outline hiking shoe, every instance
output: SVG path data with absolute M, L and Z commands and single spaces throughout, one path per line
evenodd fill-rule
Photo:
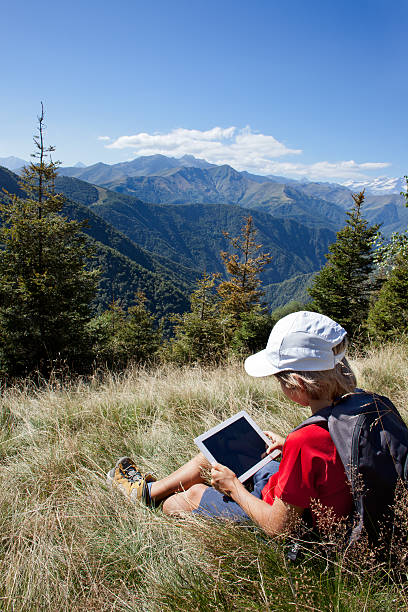
M 123 457 L 117 461 L 116 465 L 107 474 L 107 480 L 111 485 L 119 490 L 133 502 L 139 501 L 148 506 L 152 505 L 152 501 L 149 488 L 148 483 L 156 481 L 156 477 L 149 473 L 143 475 L 137 465 L 128 457 Z

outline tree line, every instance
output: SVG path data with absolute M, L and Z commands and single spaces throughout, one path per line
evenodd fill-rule
M 190 309 L 183 314 L 171 316 L 173 335 L 165 337 L 163 321 L 157 322 L 147 308 L 145 296 L 138 292 L 132 307 L 124 308 L 115 300 L 106 312 L 94 317 L 92 305 L 98 286 L 98 271 L 88 269 L 94 252 L 83 231 L 84 225 L 62 215 L 64 198 L 53 189 L 59 164 L 51 159 L 54 148 L 44 145 L 44 112 L 42 108 L 34 141 L 35 149 L 31 163 L 23 170 L 20 184 L 25 196 L 5 194 L 0 205 L 0 375 L 7 377 L 27 376 L 37 372 L 44 376 L 63 367 L 75 372 L 87 372 L 95 367 L 124 368 L 130 362 L 143 363 L 158 359 L 186 363 L 197 361 L 208 363 L 220 362 L 233 354 L 244 355 L 264 347 L 272 325 L 283 315 L 302 308 L 327 314 L 344 326 L 352 339 L 391 340 L 405 334 L 408 312 L 408 251 L 406 234 L 394 234 L 390 242 L 383 240 L 376 225 L 370 226 L 363 216 L 364 192 L 353 195 L 353 206 L 348 213 L 345 227 L 338 232 L 336 242 L 330 247 L 325 266 L 315 277 L 310 290 L 311 301 L 305 305 L 293 303 L 270 314 L 264 300 L 259 274 L 272 260 L 258 243 L 252 217 L 248 215 L 238 237 L 225 233 L 231 251 L 221 253 L 226 272 L 224 280 L 219 275 L 204 272 L 190 298 Z

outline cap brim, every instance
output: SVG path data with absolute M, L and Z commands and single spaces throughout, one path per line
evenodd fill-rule
M 246 371 L 250 376 L 255 377 L 260 377 L 272 375 L 277 373 L 281 370 L 274 366 L 271 362 L 267 355 L 266 349 L 265 349 L 247 358 L 244 363 L 244 367 Z

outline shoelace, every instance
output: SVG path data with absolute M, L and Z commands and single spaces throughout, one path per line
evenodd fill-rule
M 142 474 L 138 471 L 132 466 L 128 466 L 126 467 L 120 466 L 120 468 L 122 472 L 125 476 L 128 479 L 132 482 L 136 482 L 142 478 Z

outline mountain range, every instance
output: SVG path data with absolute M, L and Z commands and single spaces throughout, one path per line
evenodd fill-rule
M 406 190 L 406 182 L 404 178 L 388 177 L 378 177 L 372 180 L 366 180 L 354 181 L 350 180 L 343 183 L 346 187 L 353 190 L 353 191 L 365 189 L 369 193 L 377 195 L 396 193 L 399 193 Z
M 157 317 L 166 316 L 173 312 L 183 312 L 188 306 L 190 293 L 199 272 L 180 266 L 175 267 L 173 263 L 164 257 L 155 255 L 138 246 L 79 201 L 74 201 L 68 197 L 64 206 L 63 212 L 68 218 L 87 223 L 83 230 L 88 236 L 95 253 L 89 266 L 99 268 L 102 272 L 97 300 L 95 306 L 97 311 L 105 310 L 114 299 L 120 299 L 121 304 L 125 307 L 132 304 L 136 292 L 143 291 L 147 298 L 149 307 Z M 0 167 L 0 193 L 4 188 L 8 193 L 25 197 L 19 185 L 19 177 L 8 169 Z
M 67 197 L 63 212 L 70 218 L 88 222 L 84 229 L 95 248 L 95 256 L 91 264 L 103 270 L 96 307 L 103 310 L 116 298 L 125 306 L 131 304 L 135 293 L 141 290 L 147 295 L 149 307 L 157 317 L 167 316 L 172 312 L 183 312 L 188 306 L 188 298 L 195 285 L 196 280 L 204 270 L 225 273 L 219 252 L 230 248 L 223 232 L 228 231 L 232 235 L 238 235 L 249 211 L 235 206 L 211 204 L 165 205 L 148 204 L 134 197 L 108 190 L 74 178 L 58 176 L 55 188 Z M 285 301 L 305 295 L 305 282 L 324 264 L 324 254 L 336 235 L 331 229 L 306 227 L 290 219 L 276 219 L 261 211 L 254 211 L 253 216 L 264 250 L 272 254 L 273 262 L 262 275 L 269 304 L 273 307 L 282 304 L 280 294 L 282 288 Z M 19 175 L 0 167 L 0 189 L 5 189 L 12 194 L 23 195 L 18 183 Z
M 93 212 L 147 251 L 168 258 L 177 267 L 181 265 L 197 271 L 197 276 L 204 271 L 225 273 L 220 250 L 228 250 L 229 244 L 223 232 L 227 231 L 233 236 L 239 234 L 247 216 L 252 213 L 259 240 L 264 250 L 271 253 L 274 262 L 263 272 L 262 279 L 265 286 L 282 282 L 291 277 L 310 274 L 316 271 L 323 265 L 328 246 L 335 238 L 334 230 L 326 227 L 307 226 L 289 218 L 276 218 L 262 211 L 250 211 L 241 207 L 224 204 L 205 204 L 161 205 L 146 203 L 132 196 L 119 193 L 72 178 L 61 176 L 56 180 L 56 189 L 72 200 L 87 206 Z M 299 278 L 298 288 L 305 289 Z
M 153 175 L 172 168 L 191 167 L 207 169 L 216 166 L 203 159 L 196 158 L 191 155 L 185 155 L 179 158 L 169 157 L 158 154 L 149 156 L 141 156 L 129 162 L 125 162 L 109 165 L 100 162 L 91 166 L 87 166 L 80 162 L 71 167 L 64 168 L 64 174 L 92 182 L 98 183 L 99 178 L 105 182 L 109 177 L 113 178 L 123 176 L 144 176 Z M 367 195 L 382 195 L 399 194 L 407 189 L 405 178 L 384 176 L 359 181 L 350 179 L 343 181 L 342 185 L 336 184 L 337 188 L 342 186 L 354 192 L 364 189 Z M 255 175 L 244 171 L 240 173 L 257 182 L 275 182 L 295 186 L 302 190 L 312 181 L 306 179 L 296 180 L 281 176 L 265 176 Z M 9 156 L 0 159 L 0 165 L 16 172 L 29 162 L 17 157 Z M 78 168 L 85 170 L 84 174 L 77 173 Z M 328 183 L 312 183 L 316 185 L 328 185 Z
M 20 158 L 12 156 L 8 156 L 10 157 L 6 157 L 0 158 L 0 166 L 2 166 L 10 170 L 15 171 L 20 169 L 24 166 L 28 165 L 28 162 Z
M 302 182 L 275 176 L 266 177 L 238 171 L 227 165 L 216 166 L 190 156 L 179 159 L 158 155 L 153 155 L 118 164 L 110 165 L 100 163 L 84 168 L 60 168 L 61 174 L 82 179 L 120 193 L 132 195 L 145 202 L 165 204 L 209 203 L 235 205 L 252 210 L 259 210 L 280 218 L 291 218 L 310 226 L 325 227 L 337 230 L 344 224 L 346 210 L 352 206 L 352 191 L 345 186 L 333 183 Z M 400 192 L 402 183 L 400 178 L 400 183 L 396 184 L 397 193 L 376 194 L 366 193 L 364 213 L 370 223 L 381 223 L 384 235 L 406 228 L 408 221 L 408 212 Z
M 88 167 L 81 164 L 68 168 L 61 168 L 55 188 L 67 197 L 64 213 L 71 218 L 81 220 L 88 219 L 88 227 L 84 229 L 95 246 L 97 255 L 92 265 L 99 265 L 103 271 L 97 303 L 99 309 L 104 308 L 114 299 L 120 298 L 124 305 L 131 304 L 135 291 L 144 290 L 150 307 L 157 316 L 166 316 L 171 312 L 181 312 L 187 308 L 189 296 L 197 278 L 204 271 L 225 273 L 219 251 L 230 249 L 223 232 L 238 235 L 246 217 L 251 213 L 263 250 L 271 253 L 273 260 L 261 276 L 268 303 L 272 308 L 292 299 L 305 299 L 307 286 L 313 275 L 324 263 L 329 244 L 335 240 L 335 232 L 344 225 L 346 214 L 352 203 L 352 191 L 345 186 L 329 183 L 301 182 L 274 176 L 266 177 L 238 171 L 227 165 L 217 166 L 191 156 L 177 158 L 155 155 L 113 165 L 99 163 Z M 367 195 L 363 214 L 372 223 L 382 222 L 385 234 L 405 228 L 408 221 L 408 211 L 400 194 L 390 193 L 386 195 Z M 0 167 L 0 186 L 12 193 L 18 193 L 18 175 Z

